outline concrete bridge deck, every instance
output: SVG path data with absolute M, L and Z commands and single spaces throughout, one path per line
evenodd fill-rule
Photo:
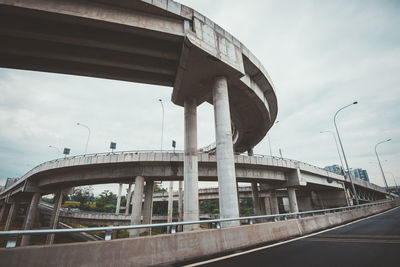
M 31 170 L 19 179 L 16 183 L 0 192 L 0 200 L 19 192 L 28 192 L 39 189 L 43 191 L 53 192 L 60 188 L 65 188 L 82 185 L 110 183 L 132 183 L 133 177 L 139 175 L 144 176 L 146 180 L 183 180 L 183 153 L 161 152 L 121 152 L 119 153 L 102 153 L 72 157 L 50 161 L 39 165 Z M 256 182 L 269 184 L 269 189 L 286 188 L 291 186 L 324 188 L 329 189 L 342 189 L 349 181 L 342 176 L 305 163 L 286 159 L 256 156 L 235 155 L 236 176 L 237 182 Z M 217 156 L 206 153 L 199 153 L 199 181 L 217 181 Z M 385 189 L 356 178 L 355 185 L 359 188 L 385 195 Z M 295 173 L 298 168 L 299 174 Z
M 94 0 L 90 1 L 76 0 L 60 0 L 56 2 L 48 0 L 25 1 L 0 0 L 0 67 L 24 69 L 113 79 L 169 86 L 173 87 L 172 101 L 176 104 L 183 106 L 186 99 L 196 99 L 196 106 L 205 101 L 213 103 L 211 86 L 213 78 L 223 75 L 229 79 L 229 97 L 231 116 L 235 136 L 234 141 L 235 151 L 242 152 L 255 146 L 265 135 L 277 117 L 277 101 L 272 82 L 262 64 L 242 43 L 207 17 L 188 7 L 171 0 L 154 1 Z

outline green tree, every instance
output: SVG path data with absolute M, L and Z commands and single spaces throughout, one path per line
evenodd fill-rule
M 154 186 L 154 191 L 155 193 L 160 192 L 167 192 L 167 190 L 166 189 L 161 187 L 160 185 L 155 183 Z
M 117 201 L 117 195 L 108 190 L 104 190 L 95 201 L 96 205 L 96 209 L 97 211 L 106 212 L 112 211 Z
M 71 199 L 80 203 L 80 209 L 86 210 L 90 207 L 86 204 L 94 201 L 93 188 L 90 186 L 86 186 L 88 187 L 78 187 L 74 188 L 74 191 L 72 195 L 71 194 Z

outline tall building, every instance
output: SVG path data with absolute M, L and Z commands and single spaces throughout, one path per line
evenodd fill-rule
M 325 170 L 341 175 L 343 175 L 343 173 L 342 168 L 338 165 L 337 164 L 333 165 L 324 167 L 324 171 Z
M 357 178 L 369 182 L 369 177 L 367 171 L 363 169 L 359 168 L 355 169 L 351 169 L 352 174 Z
M 368 174 L 366 170 L 359 168 L 355 168 L 357 169 L 350 169 L 351 174 L 356 178 L 369 182 L 369 178 Z M 325 170 L 341 175 L 345 174 L 340 166 L 335 164 L 335 165 L 328 166 L 324 167 L 324 171 Z M 347 171 L 344 172 L 347 173 Z

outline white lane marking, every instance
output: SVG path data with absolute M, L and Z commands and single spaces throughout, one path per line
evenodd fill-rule
M 269 248 L 281 245 L 292 242 L 310 237 L 334 230 L 343 227 L 368 219 L 385 214 L 385 213 L 390 212 L 396 209 L 400 208 L 400 207 L 395 207 L 384 212 L 377 214 L 364 218 L 342 225 L 337 226 L 333 228 L 328 229 L 318 232 L 310 234 L 305 236 L 301 236 L 290 240 L 288 240 L 273 244 L 262 247 L 252 249 L 241 252 L 234 253 L 229 255 L 223 256 L 216 258 L 191 264 L 187 265 L 183 265 L 186 267 L 191 267 L 198 266 L 218 261 L 238 256 L 250 253 Z

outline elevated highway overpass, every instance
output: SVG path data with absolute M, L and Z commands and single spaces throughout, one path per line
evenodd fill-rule
M 116 0 L 36 0 L 0 0 L 0 67 L 59 73 L 154 84 L 173 87 L 171 101 L 184 108 L 184 152 L 176 153 L 160 152 L 141 152 L 105 153 L 72 157 L 46 162 L 32 169 L 14 184 L 0 192 L 0 219 L 6 215 L 5 230 L 9 229 L 21 204 L 26 206 L 23 229 L 28 230 L 33 228 L 39 200 L 43 194 L 55 193 L 55 207 L 52 214 L 50 228 L 57 228 L 62 197 L 71 187 L 83 185 L 111 183 L 135 183 L 130 225 L 151 224 L 154 181 L 184 181 L 184 204 L 183 221 L 199 221 L 199 198 L 198 181 L 218 181 L 219 217 L 228 220 L 221 224 L 223 232 L 231 237 L 238 233 L 239 220 L 229 220 L 239 217 L 237 182 L 251 182 L 255 213 L 267 213 L 276 214 L 279 190 L 286 190 L 289 201 L 290 211 L 296 213 L 303 204 L 296 195 L 306 195 L 307 209 L 314 208 L 312 198 L 320 206 L 330 207 L 351 205 L 353 196 L 349 189 L 349 179 L 304 163 L 283 159 L 253 156 L 253 149 L 262 139 L 275 122 L 278 110 L 277 100 L 273 83 L 261 63 L 241 42 L 208 18 L 192 9 L 171 0 L 138 0 L 134 1 Z M 208 102 L 214 105 L 215 135 L 215 155 L 197 152 L 197 106 L 204 102 Z M 359 194 L 365 196 L 365 201 L 385 199 L 389 196 L 384 189 L 372 184 L 355 180 L 355 187 Z M 200 235 L 193 224 L 185 224 L 182 238 Z M 21 246 L 29 245 L 29 235 L 22 235 Z M 139 236 L 139 231 L 135 228 L 130 233 L 131 237 Z M 48 239 L 49 245 L 54 237 L 53 233 Z M 234 155 L 246 151 L 248 155 Z M 264 199 L 262 206 L 260 199 L 260 192 Z
M 265 69 L 257 58 L 238 40 L 210 19 L 194 10 L 171 0 L 138 0 L 134 1 L 116 0 L 62 0 L 58 1 L 44 0 L 33 1 L 27 0 L 0 0 L 0 67 L 51 72 L 153 84 L 173 87 L 171 99 L 173 103 L 184 107 L 185 142 L 184 167 L 180 175 L 185 181 L 185 201 L 184 220 L 197 220 L 199 212 L 197 192 L 198 187 L 197 106 L 206 101 L 214 105 L 214 112 L 216 139 L 217 169 L 211 176 L 218 180 L 220 191 L 220 208 L 221 216 L 226 218 L 238 216 L 235 169 L 233 152 L 252 151 L 253 147 L 261 141 L 276 119 L 278 110 L 276 96 L 272 82 Z M 63 183 L 61 177 L 57 183 L 42 180 L 43 184 L 29 185 L 38 188 L 59 188 Z M 138 175 L 135 182 L 137 189 L 144 189 L 144 178 Z M 36 207 L 41 189 L 31 196 L 32 208 Z M 24 229 L 31 229 L 32 220 L 28 219 Z M 134 215 L 132 222 L 139 223 L 140 215 Z M 98 177 L 97 179 L 111 182 L 113 178 L 109 179 Z M 76 180 L 74 184 L 82 184 Z M 136 203 L 141 198 L 136 197 Z

